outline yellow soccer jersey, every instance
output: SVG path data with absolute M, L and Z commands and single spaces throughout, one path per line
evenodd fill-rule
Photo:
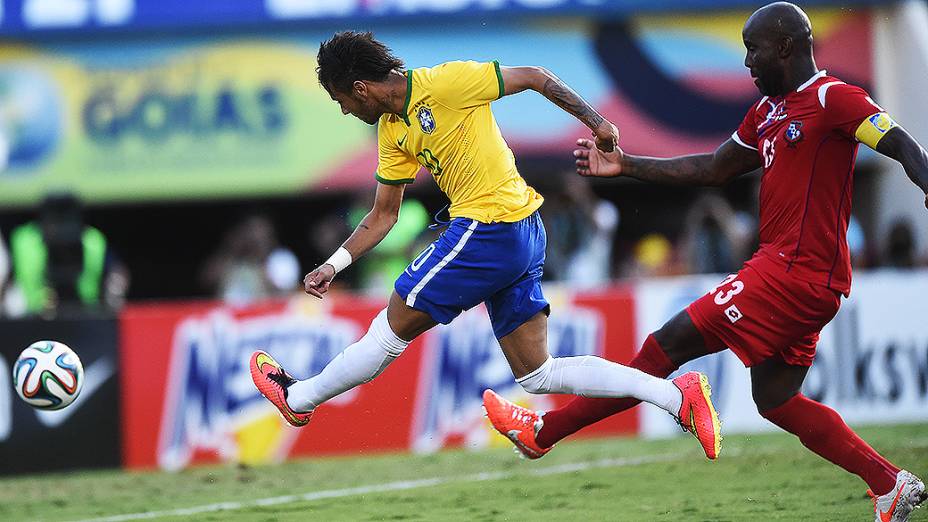
M 379 158 L 376 177 L 379 182 L 389 184 L 411 183 L 422 165 L 432 174 L 439 187 L 450 200 L 450 216 L 471 218 L 481 222 L 516 222 L 530 215 L 541 206 L 543 198 L 527 185 L 516 169 L 514 156 L 502 136 L 491 111 L 490 102 L 501 97 L 505 90 L 498 62 L 482 63 L 469 61 L 444 63 L 432 68 L 421 68 L 407 71 L 407 96 L 403 115 L 388 114 L 381 116 L 378 127 Z

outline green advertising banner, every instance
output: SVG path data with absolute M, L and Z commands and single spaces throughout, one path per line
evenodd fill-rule
M 0 173 L 0 205 L 15 206 L 35 203 L 49 190 L 72 190 L 88 201 L 100 202 L 291 194 L 305 192 L 360 147 L 370 146 L 374 130 L 355 119 L 345 117 L 315 80 L 315 48 L 282 41 L 235 40 L 148 47 L 135 43 L 55 49 L 0 46 L 0 161 L 6 160 Z

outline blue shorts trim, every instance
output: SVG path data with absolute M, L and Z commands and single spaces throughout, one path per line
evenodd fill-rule
M 545 257 L 546 234 L 538 212 L 516 223 L 484 223 L 464 218 L 455 218 L 444 233 L 417 256 L 396 281 L 395 289 L 408 306 L 429 314 L 436 322 L 447 324 L 464 311 L 485 301 L 496 337 L 503 338 L 538 313 L 550 309 L 541 289 L 541 279 Z

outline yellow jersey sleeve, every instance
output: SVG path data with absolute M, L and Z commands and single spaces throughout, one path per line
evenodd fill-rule
M 875 151 L 878 143 L 890 130 L 899 125 L 885 112 L 878 112 L 866 118 L 856 129 L 855 136 L 858 141 L 867 145 Z
M 378 182 L 392 185 L 413 183 L 420 168 L 419 163 L 400 148 L 401 144 L 395 140 L 406 140 L 406 135 L 398 138 L 390 132 L 388 127 L 382 120 L 378 127 L 378 164 L 375 176 Z
M 454 109 L 465 109 L 485 104 L 500 98 L 504 93 L 504 86 L 500 67 L 498 62 L 453 61 L 440 64 L 430 70 L 431 90 L 436 100 L 448 107 Z

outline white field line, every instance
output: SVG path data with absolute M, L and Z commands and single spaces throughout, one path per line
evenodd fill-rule
M 467 483 L 507 479 L 522 475 L 537 476 L 548 476 L 595 469 L 625 467 L 643 464 L 674 461 L 692 454 L 673 453 L 572 463 L 533 469 L 522 467 L 513 471 L 488 472 L 466 475 L 437 477 L 405 481 L 401 481 L 339 489 L 323 490 L 300 494 L 271 497 L 246 501 L 217 503 L 178 509 L 132 513 L 83 520 L 79 522 L 119 522 L 150 519 L 162 517 L 184 517 L 206 513 L 237 510 L 327 499 L 349 497 L 368 494 L 417 489 L 452 483 Z M 721 457 L 728 459 L 747 453 L 753 456 L 762 455 L 772 455 L 776 453 L 759 449 L 747 451 L 743 448 L 736 447 L 724 451 Z M 928 448 L 928 438 L 910 439 L 905 446 L 911 448 Z
M 512 471 L 487 472 L 467 475 L 437 477 L 414 480 L 393 482 L 340 489 L 322 490 L 300 494 L 271 497 L 246 501 L 226 502 L 176 509 L 124 514 L 84 520 L 80 522 L 119 522 L 150 519 L 162 517 L 182 517 L 222 511 L 230 511 L 325 499 L 350 497 L 361 495 L 423 488 L 452 483 L 467 483 L 508 479 L 519 475 L 540 476 L 548 476 L 595 469 L 621 467 L 677 460 L 681 458 L 681 454 L 661 454 L 636 457 L 608 459 L 586 462 L 571 463 L 535 469 L 522 468 Z M 726 453 L 726 457 L 734 456 L 732 451 Z

